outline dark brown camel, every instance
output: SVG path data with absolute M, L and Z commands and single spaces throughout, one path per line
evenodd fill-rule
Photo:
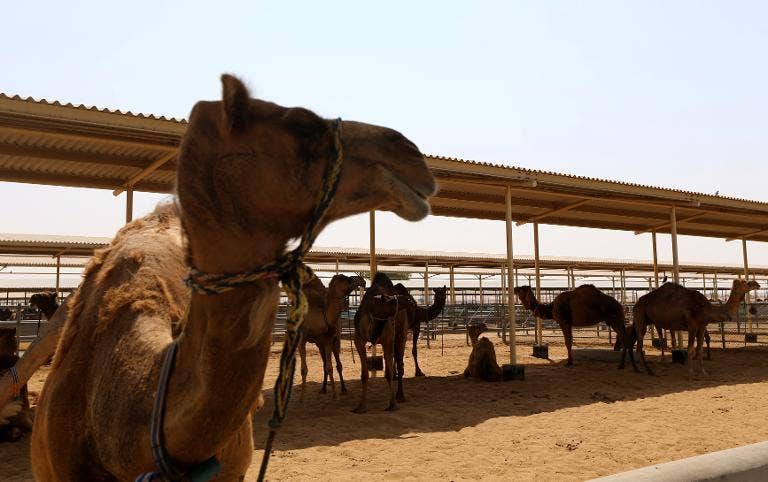
M 323 361 L 324 371 L 324 377 L 321 393 L 326 393 L 326 382 L 330 378 L 333 399 L 337 398 L 333 376 L 332 353 L 335 358 L 341 386 L 341 393 L 347 392 L 343 377 L 340 356 L 340 332 L 339 317 L 341 313 L 347 306 L 346 298 L 354 289 L 366 287 L 364 278 L 357 276 L 349 277 L 339 273 L 331 279 L 327 289 L 319 278 L 315 277 L 304 286 L 309 304 L 309 309 L 302 325 L 304 336 L 299 348 L 301 367 L 302 386 L 301 395 L 303 397 L 308 370 L 306 360 L 306 342 L 312 342 L 317 346 Z
M 572 350 L 573 337 L 572 332 L 573 327 L 582 327 L 595 325 L 602 321 L 606 323 L 617 335 L 616 347 L 625 346 L 626 331 L 624 310 L 621 304 L 612 297 L 605 294 L 593 285 L 587 284 L 559 294 L 551 304 L 542 304 L 538 302 L 531 287 L 526 285 L 515 288 L 514 291 L 525 308 L 533 311 L 535 315 L 543 319 L 554 319 L 560 327 L 563 333 L 568 354 L 567 366 L 573 365 Z M 635 359 L 631 358 L 633 365 Z
M 654 325 L 658 328 L 676 331 L 687 331 L 689 335 L 688 350 L 691 372 L 693 372 L 693 364 L 694 354 L 699 363 L 700 372 L 705 373 L 702 357 L 702 343 L 708 323 L 726 322 L 736 318 L 738 314 L 738 308 L 746 293 L 760 287 L 757 282 L 735 279 L 728 301 L 723 305 L 712 304 L 701 292 L 673 283 L 667 283 L 639 298 L 633 309 L 634 339 L 629 339 L 623 351 L 622 364 L 629 349 L 637 342 L 637 351 L 648 374 L 653 374 L 645 359 L 643 348 L 643 340 L 647 326 Z M 694 351 L 694 340 L 697 346 Z
M 0 405 L 0 441 L 16 441 L 32 428 L 32 421 L 26 384 L 19 387 L 15 397 L 8 402 Z M 16 328 L 0 328 L 0 376 L 14 366 L 18 359 L 16 352 Z
M 40 292 L 32 295 L 30 299 L 30 305 L 40 310 L 46 318 L 46 320 L 50 320 L 53 315 L 59 307 L 56 294 L 55 292 Z
M 480 334 L 487 330 L 485 323 L 470 324 L 467 329 L 472 345 L 472 351 L 469 358 L 468 364 L 464 372 L 464 377 L 478 378 L 487 381 L 498 381 L 502 379 L 502 371 L 497 362 L 496 358 L 495 349 L 491 341 L 487 337 L 478 338 Z
M 398 294 L 407 299 L 407 303 L 412 307 L 408 312 L 409 320 L 409 329 L 413 334 L 413 343 L 412 354 L 415 365 L 415 376 L 425 376 L 420 367 L 418 361 L 417 344 L 420 333 L 421 324 L 435 319 L 443 310 L 446 302 L 447 294 L 447 289 L 444 285 L 442 288 L 433 288 L 434 295 L 433 302 L 429 307 L 422 307 L 418 305 L 407 289 L 400 283 L 394 286 Z
M 11 320 L 13 315 L 13 311 L 7 308 L 4 308 L 0 309 L 0 321 L 7 321 Z
M 367 412 L 367 396 L 369 373 L 366 361 L 366 343 L 382 344 L 385 366 L 385 374 L 390 394 L 390 401 L 387 410 L 397 410 L 396 402 L 405 402 L 403 389 L 404 359 L 404 352 L 408 327 L 408 307 L 407 299 L 398 296 L 391 280 L 384 273 L 377 273 L 362 299 L 354 318 L 355 332 L 354 342 L 361 361 L 361 377 L 362 393 L 360 402 L 354 410 L 355 414 Z M 394 375 L 397 379 L 397 393 L 394 392 L 392 382 Z

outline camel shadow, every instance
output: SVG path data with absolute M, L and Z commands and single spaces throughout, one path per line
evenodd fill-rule
M 373 378 L 369 390 L 368 414 L 351 414 L 360 394 L 360 381 L 350 378 L 347 382 L 349 393 L 334 401 L 329 394 L 319 394 L 320 383 L 308 382 L 304 401 L 299 401 L 300 387 L 296 388 L 286 419 L 273 446 L 277 450 L 301 449 L 318 446 L 335 446 L 352 440 L 406 438 L 419 433 L 457 431 L 497 417 L 527 416 L 591 404 L 605 404 L 608 411 L 613 402 L 636 400 L 713 387 L 768 381 L 768 371 L 765 367 L 765 350 L 741 349 L 713 350 L 713 361 L 704 364 L 709 375 L 691 377 L 686 366 L 671 363 L 669 354 L 661 361 L 658 356 L 647 356 L 656 372 L 655 376 L 634 372 L 629 364 L 624 370 L 618 370 L 614 363 L 594 362 L 581 362 L 572 367 L 546 362 L 526 365 L 526 380 L 490 383 L 465 378 L 459 374 L 404 379 L 407 402 L 399 405 L 399 411 L 385 412 L 388 399 L 386 383 L 382 377 Z M 265 404 L 262 410 L 253 415 L 255 448 L 263 451 L 267 424 L 273 409 L 272 388 L 264 390 Z

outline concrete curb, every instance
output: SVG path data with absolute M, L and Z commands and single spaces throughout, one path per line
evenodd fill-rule
M 669 482 L 710 481 L 748 482 L 757 481 L 768 481 L 768 441 L 762 442 L 651 466 L 600 478 L 592 480 L 603 482 L 658 481 Z

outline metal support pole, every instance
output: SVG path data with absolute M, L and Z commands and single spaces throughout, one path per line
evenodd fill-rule
M 655 287 L 658 288 L 659 286 L 658 262 L 657 249 L 657 243 L 656 234 L 655 230 L 652 234 L 653 259 L 653 267 L 654 273 Z
M 533 223 L 534 243 L 534 264 L 536 283 L 536 296 L 538 301 L 542 303 L 541 292 L 540 258 L 539 249 L 539 237 L 538 222 Z M 537 346 L 542 344 L 542 322 L 541 318 L 537 316 L 536 321 L 536 336 L 535 338 Z
M 747 248 L 747 239 L 742 237 L 742 247 L 743 253 L 744 271 L 745 281 L 749 281 L 748 251 Z M 751 302 L 751 293 L 747 292 L 745 295 L 745 302 L 747 307 L 746 312 L 748 332 L 751 333 L 752 331 L 752 316 L 749 309 L 749 306 Z
M 427 308 L 430 304 L 429 299 L 429 272 L 428 263 L 425 263 L 424 276 L 424 303 Z M 431 337 L 432 335 L 431 331 L 430 326 L 431 321 L 428 320 L 426 324 L 426 330 L 427 348 L 430 348 Z
M 675 283 L 680 284 L 679 261 L 678 254 L 677 231 L 676 208 L 674 205 L 671 207 L 670 216 L 671 242 L 672 246 L 673 268 L 673 278 Z M 680 349 L 683 345 L 682 332 L 678 330 L 677 335 L 677 344 Z
M 375 211 L 370 211 L 369 216 L 369 235 L 370 267 L 370 275 L 372 281 L 377 272 L 376 254 L 375 243 Z
M 450 301 L 451 305 L 455 305 L 456 303 L 455 292 L 455 284 L 454 267 L 452 264 L 449 268 L 450 288 Z
M 56 300 L 58 301 L 60 294 L 60 280 L 61 260 L 61 256 L 57 254 L 56 259 L 56 275 L 55 292 Z
M 130 188 L 125 191 L 126 193 L 126 213 L 125 211 L 126 223 L 127 223 L 132 221 L 133 213 L 133 190 L 134 189 Z
M 508 324 L 509 336 L 509 346 L 510 364 L 515 365 L 517 360 L 516 353 L 516 314 L 514 296 L 513 292 L 515 284 L 515 280 L 513 274 L 517 272 L 514 270 L 513 249 L 512 216 L 512 196 L 510 187 L 507 185 L 506 194 L 506 234 L 507 274 L 507 287 L 508 312 L 509 320 Z
M 484 306 L 483 286 L 482 282 L 483 278 L 483 276 L 481 273 L 479 276 L 478 274 L 479 284 L 479 302 L 481 306 Z
M 339 262 L 338 257 L 335 261 L 335 274 L 338 275 L 339 273 Z

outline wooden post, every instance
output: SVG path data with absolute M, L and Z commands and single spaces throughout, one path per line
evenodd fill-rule
M 714 272 L 713 277 L 713 300 L 718 302 L 719 298 L 718 288 L 717 277 L 717 272 Z
M 483 286 L 482 282 L 483 276 L 481 273 L 479 276 L 478 274 L 479 282 L 479 302 L 481 306 L 484 306 Z
M 500 322 L 501 326 L 500 333 L 502 340 L 502 342 L 506 343 L 507 335 L 505 328 L 505 322 L 502 317 L 504 316 L 505 297 L 506 289 L 505 267 L 502 263 L 500 271 L 501 276 L 500 285 L 501 289 L 499 301 L 500 309 Z
M 369 216 L 369 240 L 370 262 L 370 276 L 372 281 L 375 276 L 377 272 L 376 252 L 375 245 L 375 211 L 370 211 Z
M 126 223 L 132 222 L 133 210 L 133 190 L 134 189 L 130 188 L 125 191 L 126 193 L 126 211 L 125 215 L 126 219 Z
M 539 254 L 539 237 L 538 222 L 533 222 L 534 244 L 534 264 L 536 284 L 536 297 L 539 302 L 543 302 L 541 295 L 540 255 Z M 542 322 L 541 318 L 537 316 L 536 319 L 536 331 L 535 342 L 538 346 L 542 344 Z
M 653 261 L 653 267 L 654 273 L 655 287 L 658 288 L 659 286 L 658 262 L 657 249 L 657 244 L 656 233 L 654 230 L 652 233 Z
M 338 257 L 335 261 L 335 274 L 338 275 L 339 273 L 339 262 Z
M 507 270 L 507 287 L 508 312 L 509 320 L 508 324 L 509 336 L 509 346 L 510 364 L 515 365 L 517 360 L 516 353 L 516 319 L 514 293 L 515 280 L 513 276 L 515 272 L 513 257 L 512 209 L 512 200 L 511 188 L 507 185 L 506 194 L 506 238 Z
M 455 292 L 455 286 L 454 267 L 452 264 L 449 268 L 450 288 L 450 301 L 451 305 L 455 305 L 456 303 Z
M 676 208 L 674 205 L 671 207 L 670 216 L 671 240 L 672 247 L 673 267 L 673 278 L 675 283 L 680 284 L 679 260 L 678 255 Z M 681 331 L 677 331 L 677 344 L 678 348 L 683 348 L 683 336 Z
M 424 303 L 427 308 L 430 305 L 429 298 L 429 274 L 428 263 L 429 262 L 425 263 L 424 276 Z M 426 326 L 426 330 L 427 348 L 430 348 L 431 338 L 431 331 L 430 327 L 431 321 L 427 321 Z

